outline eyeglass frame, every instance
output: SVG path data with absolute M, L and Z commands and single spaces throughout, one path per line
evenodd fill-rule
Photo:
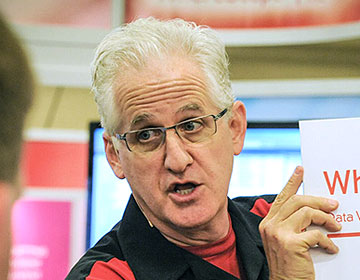
M 162 140 L 156 149 L 149 151 L 143 153 L 152 152 L 157 150 L 164 144 L 166 137 L 166 131 L 170 129 L 174 129 L 176 133 L 181 140 L 183 140 L 183 137 L 179 135 L 179 134 L 176 127 L 182 124 L 198 119 L 209 117 L 212 116 L 215 124 L 215 130 L 213 134 L 208 136 L 209 137 L 216 134 L 217 130 L 217 126 L 216 122 L 221 118 L 228 112 L 228 108 L 226 108 L 217 114 L 218 115 L 210 114 L 193 118 L 185 120 L 168 127 L 156 127 L 148 128 L 137 130 L 128 131 L 122 134 L 115 133 L 115 135 L 116 139 L 125 141 L 126 146 L 129 151 L 134 153 L 129 146 L 126 137 L 127 134 L 131 133 L 135 133 L 148 130 L 151 129 L 159 129 L 162 133 Z M 198 142 L 193 142 L 196 143 Z

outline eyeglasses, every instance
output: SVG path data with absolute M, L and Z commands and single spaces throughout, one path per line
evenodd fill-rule
M 196 143 L 204 141 L 217 132 L 217 128 L 216 121 L 225 115 L 228 110 L 226 107 L 223 111 L 216 115 L 211 114 L 186 120 L 169 127 L 156 127 L 130 131 L 123 134 L 114 134 L 118 140 L 124 140 L 129 151 L 144 153 L 154 151 L 160 148 L 164 144 L 166 136 L 166 131 L 170 129 L 175 129 L 176 134 L 184 141 L 190 143 Z

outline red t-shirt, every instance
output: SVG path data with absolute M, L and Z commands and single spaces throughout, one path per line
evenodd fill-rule
M 236 253 L 236 238 L 231 222 L 230 218 L 230 226 L 228 234 L 220 240 L 213 243 L 199 246 L 188 246 L 183 248 L 194 254 L 199 256 L 210 263 L 233 275 L 238 278 L 240 278 L 240 273 L 238 261 Z

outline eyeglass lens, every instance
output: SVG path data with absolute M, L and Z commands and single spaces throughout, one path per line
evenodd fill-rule
M 214 116 L 210 115 L 185 121 L 179 123 L 174 126 L 167 128 L 153 128 L 145 129 L 137 131 L 130 132 L 126 134 L 126 140 L 129 147 L 132 151 L 141 152 L 148 152 L 153 151 L 160 147 L 165 140 L 166 129 L 175 129 L 180 138 L 188 142 L 192 143 L 196 143 L 201 142 L 205 140 L 212 135 L 216 133 L 216 122 Z

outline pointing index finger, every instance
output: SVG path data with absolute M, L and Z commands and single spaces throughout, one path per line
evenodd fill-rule
M 297 166 L 294 172 L 290 178 L 286 185 L 283 189 L 277 196 L 267 216 L 269 218 L 275 215 L 279 210 L 282 205 L 292 196 L 296 194 L 303 180 L 303 167 L 301 166 Z

